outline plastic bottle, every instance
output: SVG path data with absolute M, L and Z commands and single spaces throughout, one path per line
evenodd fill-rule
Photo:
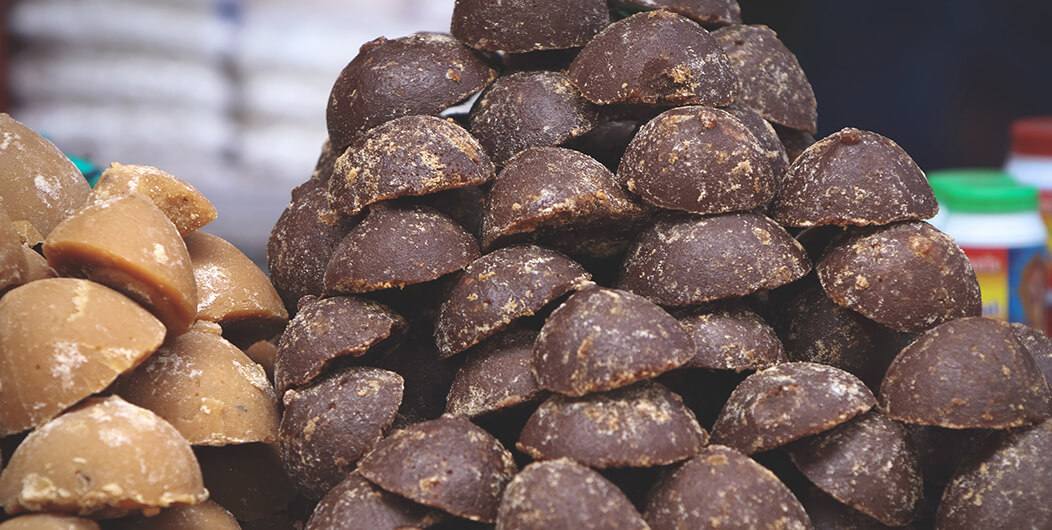
M 1044 331 L 1047 325 L 1045 296 L 1047 289 L 1047 232 L 1038 209 L 1038 189 L 1009 182 L 978 186 L 959 183 L 948 185 L 944 192 L 950 211 L 946 219 L 944 232 L 953 237 L 969 258 L 980 284 L 983 302 L 983 315 L 1013 322 L 1020 322 Z
M 951 169 L 931 171 L 926 173 L 930 185 L 939 204 L 939 211 L 936 216 L 928 221 L 931 225 L 944 232 L 947 217 L 950 211 L 947 195 L 947 189 L 956 186 L 977 186 L 1000 185 L 1013 182 L 1012 177 L 1006 172 L 998 169 L 988 168 L 956 168 Z
M 1039 207 L 1047 232 L 1052 233 L 1052 116 L 1035 116 L 1019 119 L 1013 123 L 1011 151 L 1007 159 L 1005 168 L 1018 182 L 1035 187 L 1039 190 Z M 1049 290 L 1045 297 L 1047 313 L 1052 320 L 1052 267 L 1048 272 L 1047 282 Z M 1048 322 L 1045 329 L 1052 330 L 1052 322 Z M 1052 250 L 1052 239 L 1046 245 Z

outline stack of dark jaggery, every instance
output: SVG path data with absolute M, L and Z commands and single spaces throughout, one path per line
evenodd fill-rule
M 275 362 L 276 385 L 286 404 L 279 436 L 284 467 L 304 495 L 318 501 L 307 528 L 461 527 L 496 523 L 497 528 L 700 528 L 1043 527 L 1051 524 L 1052 402 L 1045 376 L 1052 367 L 1052 341 L 1039 331 L 980 318 L 980 290 L 967 258 L 950 238 L 923 222 L 938 210 L 924 174 L 899 146 L 878 134 L 849 127 L 815 143 L 817 101 L 796 59 L 766 26 L 743 25 L 734 0 L 504 0 L 457 0 L 450 35 L 424 34 L 369 42 L 338 76 L 328 103 L 329 140 L 310 180 L 292 191 L 292 201 L 273 230 L 268 251 L 272 279 L 294 316 L 280 341 Z M 479 92 L 467 113 L 453 106 Z

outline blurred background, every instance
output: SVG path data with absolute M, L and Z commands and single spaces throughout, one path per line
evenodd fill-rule
M 325 136 L 324 110 L 331 84 L 362 43 L 381 35 L 395 37 L 422 30 L 447 31 L 454 0 L 4 0 L 0 63 L 0 108 L 52 139 L 63 151 L 88 158 L 104 167 L 111 161 L 155 165 L 200 188 L 219 208 L 220 218 L 208 230 L 233 242 L 261 263 L 268 233 L 288 199 L 289 189 L 308 178 Z M 1052 113 L 1052 2 L 1045 0 L 953 0 L 854 2 L 827 0 L 740 0 L 745 23 L 766 23 L 797 54 L 814 87 L 819 104 L 819 138 L 848 125 L 877 132 L 898 141 L 925 170 L 965 166 L 1001 166 L 1008 151 L 1010 122 L 1020 116 Z

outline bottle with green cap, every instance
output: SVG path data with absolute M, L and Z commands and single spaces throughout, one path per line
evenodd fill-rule
M 1010 175 L 1002 170 L 989 168 L 955 168 L 927 172 L 927 178 L 939 205 L 939 213 L 928 222 L 941 231 L 945 231 L 945 222 L 950 210 L 948 203 L 947 190 L 952 187 L 963 186 L 967 187 L 997 185 L 1014 182 Z
M 979 282 L 982 293 L 984 316 L 1022 323 L 1042 330 L 1046 330 L 1047 256 L 1047 233 L 1039 209 L 1039 192 L 1037 188 L 1018 184 L 1003 174 L 977 182 L 959 179 L 942 183 L 940 204 L 944 201 L 948 210 L 943 231 L 955 239 L 970 260 Z

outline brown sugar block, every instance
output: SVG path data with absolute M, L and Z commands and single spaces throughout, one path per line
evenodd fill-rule
M 0 195 L 11 219 L 15 221 L 26 221 L 45 237 L 64 219 L 80 208 L 88 199 L 92 190 L 79 170 L 62 152 L 46 139 L 5 113 L 0 114 L 0 171 L 5 176 L 0 181 Z
M 739 84 L 723 50 L 706 30 L 691 20 L 667 11 L 660 10 L 637 14 L 610 25 L 589 42 L 577 56 L 568 70 L 569 78 L 588 100 L 603 105 L 614 103 L 633 103 L 722 106 L 731 103 L 738 93 Z
M 494 167 L 487 153 L 477 139 L 453 121 L 430 116 L 407 116 L 390 121 L 371 130 L 349 148 L 336 160 L 328 188 L 332 207 L 345 215 L 356 215 L 368 204 L 404 196 L 419 196 L 450 189 L 480 185 L 494 178 Z
M 447 357 L 463 351 L 505 328 L 518 318 L 531 315 L 555 299 L 583 284 L 590 276 L 584 268 L 558 252 L 530 245 L 503 248 L 483 256 L 471 264 L 455 279 L 441 308 L 435 326 L 435 341 L 442 355 Z
M 461 362 L 460 358 L 443 358 L 435 344 L 430 325 L 426 323 L 412 324 L 406 337 L 399 345 L 370 364 L 398 373 L 405 381 L 405 389 L 400 414 L 413 421 L 436 418 L 445 412 L 446 398 Z
M 194 232 L 184 237 L 192 266 L 197 289 L 197 319 L 219 323 L 223 328 L 223 333 L 230 341 L 246 346 L 258 340 L 271 337 L 278 333 L 288 320 L 288 313 L 279 295 L 262 270 L 232 244 L 216 236 L 202 232 Z
M 429 207 L 379 204 L 371 207 L 365 218 L 347 234 L 334 250 L 325 272 L 325 288 L 327 293 L 358 293 L 405 286 L 434 280 L 446 274 L 462 269 L 481 256 L 474 237 L 448 217 Z
M 777 224 L 762 215 L 751 213 L 734 213 L 707 217 L 676 215 L 662 219 L 638 238 L 623 265 L 618 287 L 639 294 L 664 306 L 684 306 L 743 295 L 774 288 L 801 278 L 810 270 L 810 263 L 802 246 Z
M 86 280 L 66 278 L 37 280 L 12 290 L 0 298 L 0 436 L 16 433 L 43 423 L 84 398 L 105 388 L 121 373 L 137 365 L 160 346 L 165 336 L 164 326 L 144 309 L 116 291 Z
M 756 110 L 766 119 L 780 125 L 814 134 L 817 128 L 817 102 L 812 88 L 797 59 L 779 39 L 774 31 L 764 25 L 737 25 L 719 29 L 711 34 L 726 53 L 732 71 L 740 81 L 741 89 L 737 100 L 742 104 Z
M 632 199 L 617 183 L 612 173 L 597 161 L 582 153 L 564 148 L 543 147 L 527 149 L 511 159 L 491 187 L 484 212 L 482 241 L 484 247 L 491 249 L 525 237 L 537 231 L 562 234 L 569 230 L 578 230 L 592 224 L 606 222 L 610 225 L 628 225 L 644 216 L 646 210 Z
M 221 530 L 241 530 L 241 526 L 231 513 L 210 499 L 199 504 L 179 506 L 164 509 L 157 515 L 149 517 L 137 516 L 113 522 L 112 526 L 107 527 L 115 530 L 185 530 L 198 529 Z
M 117 393 L 133 404 L 149 409 L 168 421 L 193 445 L 220 445 L 255 442 L 272 442 L 276 440 L 280 416 L 276 395 L 262 367 L 251 360 L 239 349 L 220 336 L 218 327 L 211 323 L 201 322 L 190 331 L 172 339 L 133 371 L 119 379 L 116 385 Z
M 816 142 L 815 138 L 809 133 L 782 126 L 776 123 L 772 123 L 780 140 L 785 148 L 790 163 L 794 162 L 805 150 Z
M 1021 323 L 1010 323 L 1013 333 L 1017 339 L 1033 357 L 1036 363 L 1048 382 L 1052 387 L 1052 339 L 1042 331 L 1028 326 Z
M 629 292 L 595 286 L 589 286 L 575 293 L 548 317 L 534 344 L 532 366 L 541 387 L 570 396 L 582 396 L 589 393 L 610 390 L 631 384 L 679 367 L 691 359 L 695 350 L 691 338 L 673 317 L 652 302 Z
M 62 275 L 85 277 L 119 291 L 143 305 L 161 320 L 173 337 L 189 329 L 197 315 L 197 288 L 189 255 L 186 246 L 174 225 L 153 203 L 139 195 L 127 195 L 89 204 L 66 219 L 49 234 L 43 248 L 48 264 Z
M 447 416 L 411 425 L 388 436 L 360 461 L 358 469 L 362 476 L 386 490 L 396 493 L 417 502 L 475 521 L 494 522 L 503 490 L 517 471 L 512 455 L 491 435 L 463 417 Z
M 301 193 L 288 204 L 270 233 L 267 248 L 267 256 L 270 278 L 290 313 L 295 311 L 299 298 L 309 295 L 320 296 L 324 291 L 324 276 L 328 262 L 335 248 L 354 225 L 353 219 L 340 216 L 329 204 L 326 187 L 317 181 L 308 181 Z
M 424 200 L 424 204 L 432 207 L 453 219 L 458 224 L 477 238 L 481 240 L 483 211 L 487 196 L 488 186 L 476 186 L 475 187 L 457 188 L 428 195 Z
M 652 529 L 681 528 L 730 528 L 811 529 L 810 521 L 802 505 L 776 475 L 752 459 L 731 448 L 719 445 L 711 445 L 702 449 L 698 454 L 666 474 L 651 491 L 644 515 Z
M 311 176 L 311 180 L 318 181 L 321 183 L 327 183 L 333 174 L 336 162 L 343 152 L 333 148 L 331 143 L 327 137 L 322 144 L 317 162 Z
M 643 126 L 629 145 L 617 171 L 630 190 L 649 202 L 660 207 L 702 214 L 712 214 L 741 210 L 749 210 L 766 203 L 775 195 L 775 179 L 764 149 L 741 121 L 725 111 L 707 107 L 683 107 L 666 111 Z
M 713 426 L 713 440 L 749 454 L 765 451 L 832 428 L 871 409 L 876 403 L 874 396 L 858 378 L 847 372 L 830 366 L 813 363 L 792 362 L 777 365 L 749 376 L 734 390 Z
M 1052 508 L 1047 501 L 1052 495 L 1052 481 L 1047 480 L 1052 469 L 1052 422 L 1047 420 L 1037 425 L 997 435 L 981 446 L 960 465 L 955 476 L 944 491 L 936 520 L 936 528 L 1047 528 L 1052 526 Z
M 268 380 L 274 381 L 274 364 L 277 353 L 277 344 L 272 340 L 260 340 L 243 349 L 244 353 L 253 361 L 262 366 L 267 376 Z
M 535 459 L 548 460 L 566 457 L 593 468 L 646 467 L 670 464 L 694 456 L 706 443 L 709 435 L 699 425 L 694 415 L 683 403 L 681 398 L 656 382 L 646 381 L 627 387 L 577 398 L 554 394 L 535 411 L 522 431 L 517 447 Z
M 491 338 L 469 352 L 452 382 L 446 402 L 446 412 L 471 418 L 495 412 L 506 408 L 536 400 L 545 394 L 536 380 L 531 368 L 536 332 L 525 329 L 507 331 Z
M 23 246 L 22 251 L 26 262 L 26 266 L 24 278 L 26 283 L 42 279 L 58 277 L 58 273 L 48 265 L 46 259 L 40 254 L 28 247 Z
M 21 444 L 0 476 L 0 503 L 10 515 L 26 511 L 45 511 L 105 517 L 117 517 L 136 511 L 155 514 L 160 508 L 203 502 L 209 496 L 203 485 L 200 469 L 189 445 L 174 427 L 152 412 L 130 404 L 117 397 L 91 399 L 32 432 Z
M 23 243 L 20 235 L 7 214 L 2 200 L 0 200 L 0 293 L 30 280 L 30 265 L 27 259 L 26 247 Z
M 23 515 L 0 523 L 0 530 L 100 530 L 98 523 L 92 520 L 67 515 L 39 513 Z
M 326 366 L 335 359 L 342 357 L 360 357 L 379 346 L 391 346 L 392 338 L 397 338 L 406 331 L 406 320 L 385 306 L 376 302 L 355 297 L 334 297 L 320 300 L 307 299 L 294 319 L 290 321 L 278 344 L 278 351 L 275 360 L 275 381 L 279 396 L 291 388 L 305 385 L 322 373 Z
M 413 502 L 403 497 L 384 491 L 363 478 L 359 472 L 355 471 L 346 476 L 341 482 L 331 489 L 317 505 L 306 524 L 306 530 L 341 530 L 411 528 L 428 528 L 445 517 L 442 513 Z
M 495 80 L 498 75 L 478 55 L 450 36 L 430 33 L 422 33 L 391 40 L 379 38 L 362 45 L 358 55 L 340 72 L 329 96 L 326 116 L 330 143 L 334 149 L 342 151 L 362 133 L 391 119 L 412 115 L 433 115 L 484 88 Z
M 807 148 L 793 163 L 784 179 L 782 190 L 770 207 L 770 214 L 777 221 L 786 226 L 847 225 L 884 225 L 895 221 L 927 219 L 934 216 L 938 209 L 938 205 L 923 172 L 906 152 L 891 140 L 878 134 L 853 128 L 845 128 Z
M 500 2 L 485 0 L 457 0 L 454 8 L 451 29 L 453 36 L 472 48 L 488 51 L 521 52 L 561 49 L 583 46 L 610 23 L 610 16 L 605 0 L 507 0 Z
M 285 407 L 281 422 L 280 438 L 281 456 L 285 469 L 301 491 L 310 498 L 319 499 L 353 470 L 357 461 L 383 438 L 384 432 L 392 423 L 402 401 L 404 381 L 398 374 L 383 369 L 364 367 L 350 367 L 345 369 L 327 374 L 310 387 L 286 392 L 283 399 Z
M 634 137 L 641 123 L 636 120 L 617 119 L 617 120 L 604 121 L 588 132 L 583 135 L 565 142 L 565 147 L 585 153 L 601 163 L 610 170 L 616 172 L 622 157 L 630 142 Z M 624 185 L 624 181 L 615 174 L 615 178 L 620 185 Z
M 775 183 L 776 192 L 781 189 L 781 183 L 790 165 L 790 161 L 784 145 L 779 138 L 774 127 L 756 111 L 739 103 L 735 103 L 723 109 L 741 121 L 744 126 L 751 132 L 763 150 L 771 168 Z
M 828 247 L 825 255 L 816 267 L 823 289 L 834 302 L 898 331 L 920 332 L 952 319 L 981 315 L 981 303 L 979 286 L 969 260 L 951 238 L 921 220 L 878 227 L 864 227 L 848 230 Z
M 740 9 L 737 0 L 617 0 L 616 3 L 639 8 L 662 9 L 677 13 L 690 18 L 705 26 L 717 26 L 736 24 L 741 24 L 742 20 Z
M 746 370 L 757 370 L 788 361 L 785 351 L 773 328 L 739 299 L 725 303 L 693 308 L 676 313 L 677 320 L 695 343 L 695 354 L 684 366 L 717 370 L 733 370 L 739 372 Z
M 922 480 L 917 453 L 911 444 L 905 427 L 877 412 L 870 412 L 832 429 L 800 441 L 788 447 L 789 454 L 799 470 L 824 491 L 840 501 L 890 526 L 903 526 L 913 521 L 919 508 L 922 495 Z
M 599 123 L 599 110 L 579 93 L 564 73 L 553 71 L 531 71 L 516 73 L 500 78 L 483 93 L 470 113 L 471 131 L 498 165 L 503 165 L 516 154 L 531 147 L 555 146 L 586 133 Z M 532 18 L 537 14 L 535 10 L 523 11 Z
M 210 498 L 228 510 L 238 519 L 244 521 L 256 521 L 269 518 L 286 509 L 297 495 L 292 483 L 283 470 L 277 444 L 250 443 L 215 447 L 199 446 L 194 448 Z
M 497 524 L 500 528 L 526 530 L 539 530 L 551 528 L 600 529 L 648 529 L 646 522 L 621 490 L 597 472 L 569 459 L 560 459 L 532 463 L 526 467 L 508 484 L 498 512 Z
M 926 484 L 945 486 L 953 476 L 961 461 L 997 431 L 986 429 L 951 429 L 928 425 L 904 424 L 907 429 L 911 442 L 917 452 L 922 475 Z
M 150 166 L 113 163 L 102 174 L 93 189 L 92 199 L 97 201 L 134 193 L 147 197 L 169 218 L 179 231 L 180 235 L 185 236 L 213 221 L 217 216 L 217 210 L 200 192 L 187 183 L 160 169 Z
M 1052 393 L 1034 359 L 1015 337 L 1010 326 L 1003 322 L 980 317 L 958 319 L 933 328 L 899 353 L 887 370 L 880 392 L 880 405 L 888 416 L 899 421 L 952 428 L 979 428 L 1004 429 L 1040 421 L 1052 415 Z
M 894 527 L 885 525 L 870 517 L 838 501 L 814 486 L 811 486 L 799 497 L 816 530 L 889 530 L 903 527 Z M 904 528 L 917 528 L 913 525 Z M 926 502 L 927 498 L 921 501 Z

